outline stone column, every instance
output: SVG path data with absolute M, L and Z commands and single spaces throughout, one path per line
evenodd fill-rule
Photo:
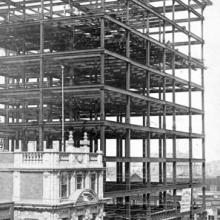
M 21 185 L 20 176 L 20 172 L 16 171 L 13 173 L 13 201 L 15 202 L 19 202 L 20 200 L 20 183 Z
M 51 178 L 51 186 L 52 194 L 51 198 L 54 203 L 56 203 L 60 201 L 60 173 L 52 173 Z
M 98 191 L 97 192 L 98 196 L 100 199 L 103 198 L 103 171 L 100 171 L 97 176 L 98 180 L 97 178 L 98 187 Z
M 70 199 L 72 194 L 73 196 L 74 191 L 75 193 L 76 187 L 76 172 L 75 171 L 71 174 L 70 185 Z
M 90 171 L 89 171 L 85 173 L 85 189 L 90 189 Z
M 49 203 L 52 202 L 51 197 L 53 192 L 52 191 L 51 176 L 49 172 L 44 172 L 43 175 L 43 200 L 45 203 Z

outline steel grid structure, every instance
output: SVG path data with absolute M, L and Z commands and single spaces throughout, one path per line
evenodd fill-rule
M 0 59 L 1 91 L 0 102 L 1 106 L 0 113 L 2 120 L 0 127 L 0 134 L 4 141 L 4 148 L 14 150 L 20 147 L 26 152 L 29 142 L 37 142 L 37 151 L 43 151 L 44 147 L 51 148 L 54 142 L 58 140 L 61 151 L 62 103 L 60 98 L 64 95 L 64 117 L 65 139 L 68 139 L 68 130 L 73 130 L 76 145 L 85 130 L 89 133 L 91 151 L 102 150 L 105 156 L 104 163 L 107 169 L 109 164 L 114 164 L 116 175 L 114 180 L 109 181 L 105 174 L 105 196 L 113 198 L 114 203 L 106 207 L 107 218 L 146 219 L 178 218 L 185 215 L 192 217 L 197 212 L 203 213 L 205 209 L 205 167 L 204 102 L 203 24 L 204 19 L 203 10 L 212 2 L 201 0 L 37 0 L 5 0 L 0 2 L 0 41 L 1 55 Z M 192 188 L 192 195 L 190 212 L 180 213 L 178 206 L 179 191 L 185 188 Z M 142 175 L 141 182 L 131 181 L 131 168 L 134 163 L 141 163 Z M 193 197 L 193 188 L 200 188 L 204 194 L 203 207 L 195 208 Z M 184 141 L 183 148 L 187 149 L 187 157 L 178 157 L 177 141 Z M 141 156 L 132 156 L 131 149 L 136 147 L 134 140 L 141 142 Z M 193 154 L 194 142 L 199 140 L 202 154 L 200 159 Z M 178 170 L 180 163 L 186 167 L 189 176 L 179 179 Z M 152 164 L 158 164 L 158 181 L 152 180 Z M 196 163 L 201 166 L 200 178 L 195 177 L 193 168 Z M 142 205 L 131 204 L 137 194 L 142 199 Z M 194 132 L 194 125 L 201 120 L 201 132 Z M 195 98 L 194 94 L 199 94 L 200 106 L 194 106 Z M 115 148 L 115 155 L 108 155 L 107 148 Z M 172 149 L 172 157 L 167 154 L 168 142 Z M 151 154 L 153 148 L 158 148 L 158 157 Z M 173 170 L 168 178 L 168 163 Z M 159 202 L 154 204 L 151 199 L 156 196 Z M 187 130 L 182 129 L 182 123 L 187 125 Z M 64 81 L 62 81 L 62 68 L 64 68 Z M 62 82 L 64 86 L 63 95 L 61 88 Z M 179 118 L 184 118 L 184 122 L 179 122 Z M 157 123 L 151 123 L 156 117 Z M 113 143 L 107 147 L 109 140 Z M 151 141 L 157 141 L 156 146 Z

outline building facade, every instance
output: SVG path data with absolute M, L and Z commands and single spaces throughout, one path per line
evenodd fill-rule
M 23 220 L 27 219 L 40 220 L 66 220 L 70 219 L 79 220 L 84 219 L 93 220 L 99 220 L 103 219 L 103 210 L 104 206 L 103 191 L 103 173 L 102 152 L 90 154 L 88 144 L 87 133 L 85 133 L 84 140 L 80 142 L 82 146 L 79 148 L 74 147 L 74 141 L 71 133 L 67 144 L 66 151 L 61 153 L 55 149 L 48 149 L 43 152 L 33 151 L 32 146 L 29 147 L 27 152 L 23 152 L 18 149 L 14 152 L 0 152 L 1 160 L 0 180 L 1 196 L 2 199 L 7 199 L 15 203 L 14 216 L 14 220 Z

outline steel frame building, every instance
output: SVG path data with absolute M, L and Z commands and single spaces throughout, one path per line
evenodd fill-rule
M 108 181 L 105 175 L 105 196 L 114 198 L 114 204 L 106 207 L 107 218 L 114 217 L 119 220 L 121 216 L 130 219 L 151 218 L 162 219 L 168 216 L 175 218 L 187 215 L 193 216 L 196 212 L 203 212 L 205 208 L 205 165 L 204 102 L 203 23 L 204 19 L 203 12 L 206 6 L 212 3 L 206 0 L 65 0 L 5 0 L 0 2 L 0 46 L 1 50 L 0 65 L 1 84 L 0 109 L 1 119 L 0 130 L 5 150 L 14 150 L 20 147 L 26 152 L 28 144 L 35 144 L 38 151 L 42 151 L 44 147 L 50 148 L 59 142 L 60 150 L 65 151 L 64 139 L 68 139 L 68 131 L 73 130 L 76 144 L 80 139 L 85 131 L 89 132 L 91 153 L 101 149 L 104 153 L 104 161 L 106 168 L 110 163 L 116 166 L 116 176 L 114 181 Z M 178 206 L 178 192 L 185 188 L 192 188 L 190 212 L 180 213 Z M 131 167 L 135 162 L 142 165 L 142 182 L 131 182 Z M 200 188 L 204 196 L 203 206 L 199 208 L 193 206 L 193 188 Z M 178 164 L 185 164 L 188 172 L 187 178 L 178 178 Z M 187 157 L 178 157 L 177 141 L 183 141 L 183 146 L 187 151 Z M 132 156 L 131 149 L 136 148 L 135 139 L 142 143 L 141 156 Z M 202 154 L 200 158 L 194 156 L 194 142 L 199 141 Z M 201 168 L 201 178 L 195 178 L 192 167 L 197 163 Z M 158 178 L 156 182 L 152 180 L 152 164 L 158 165 Z M 132 205 L 132 197 L 138 194 L 142 199 L 142 205 Z M 200 121 L 201 132 L 194 132 L 194 126 Z M 152 204 L 152 196 L 157 194 L 158 200 L 157 204 Z M 107 149 L 116 149 L 113 156 L 108 156 Z M 158 157 L 152 155 L 152 148 L 158 148 Z M 200 107 L 193 105 L 198 96 L 200 100 Z M 167 145 L 171 146 L 172 156 L 168 156 Z M 168 178 L 167 167 L 171 166 L 172 174 Z M 182 129 L 183 124 L 187 125 L 187 130 Z M 63 121 L 64 133 L 61 131 Z M 107 147 L 109 140 L 113 143 Z M 153 118 L 156 122 L 152 123 Z

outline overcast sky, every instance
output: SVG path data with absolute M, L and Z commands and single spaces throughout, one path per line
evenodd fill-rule
M 204 37 L 206 42 L 205 47 L 205 64 L 208 68 L 205 73 L 205 96 L 206 118 L 206 157 L 207 161 L 216 160 L 220 160 L 220 0 L 213 0 L 213 6 L 207 7 L 205 11 L 205 19 L 204 32 L 205 36 Z

